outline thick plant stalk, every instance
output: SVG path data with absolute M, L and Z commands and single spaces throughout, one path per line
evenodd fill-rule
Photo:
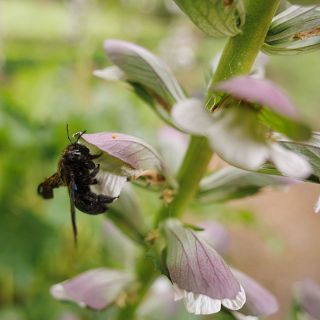
M 270 24 L 273 17 L 279 5 L 280 0 L 245 0 L 246 14 L 246 21 L 241 34 L 229 39 L 225 47 L 218 67 L 210 83 L 209 88 L 216 82 L 225 80 L 236 75 L 249 73 L 254 62 L 262 46 Z M 205 137 L 192 137 L 185 157 L 178 175 L 178 180 L 180 188 L 175 198 L 168 208 L 163 208 L 157 218 L 157 223 L 162 220 L 167 216 L 173 216 L 178 217 L 182 215 L 192 200 L 197 190 L 201 179 L 206 172 L 209 163 L 212 156 L 212 151 Z M 207 105 L 210 104 L 211 93 L 210 89 L 207 98 Z

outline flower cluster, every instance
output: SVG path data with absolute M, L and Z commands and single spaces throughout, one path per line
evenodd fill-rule
M 188 99 L 179 102 L 173 107 L 172 115 L 176 123 L 187 132 L 207 137 L 213 149 L 219 156 L 232 165 L 248 170 L 257 170 L 268 161 L 272 162 L 283 175 L 298 178 L 308 177 L 312 171 L 311 167 L 305 158 L 285 148 L 275 141 L 270 133 L 270 125 L 265 118 L 270 114 L 284 118 L 293 123 L 297 122 L 297 115 L 294 106 L 284 93 L 270 81 L 246 76 L 241 76 L 215 85 L 214 91 L 226 94 L 219 106 L 212 111 L 206 110 L 201 100 L 193 99 Z

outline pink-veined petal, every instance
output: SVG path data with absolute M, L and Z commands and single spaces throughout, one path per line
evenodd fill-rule
M 125 288 L 129 284 L 134 280 L 133 276 L 127 272 L 103 268 L 93 269 L 80 274 L 73 278 L 52 286 L 50 290 L 53 297 L 60 300 L 65 300 L 72 301 L 84 307 L 89 307 L 93 309 L 100 310 L 105 308 L 112 304 L 118 296 Z
M 153 170 L 163 171 L 163 164 L 159 155 L 155 149 L 139 138 L 119 133 L 101 132 L 100 133 L 84 134 L 80 137 L 83 141 L 93 148 L 98 149 L 96 152 L 98 153 L 102 151 L 102 155 L 97 160 L 100 165 L 100 169 L 115 174 L 128 176 L 132 175 L 136 175 L 146 170 Z
M 243 287 L 246 293 L 246 302 L 244 306 L 240 311 L 243 314 L 248 316 L 263 317 L 269 316 L 277 312 L 279 307 L 278 303 L 276 299 L 273 294 L 272 294 L 253 279 L 236 269 L 232 268 L 232 271 Z
M 205 221 L 198 224 L 201 227 L 205 229 L 203 231 L 199 231 L 197 234 L 201 237 L 217 251 L 221 254 L 227 251 L 227 250 L 229 246 L 229 234 L 225 227 L 221 224 L 215 221 Z
M 308 316 L 313 317 L 312 320 L 320 319 L 320 286 L 310 279 L 305 279 L 305 280 L 298 282 L 295 287 L 296 291 L 296 295 L 301 308 Z
M 217 84 L 214 88 L 216 90 L 225 92 L 239 99 L 244 100 L 255 103 L 257 103 L 269 108 L 278 113 L 292 118 L 297 118 L 297 114 L 296 109 L 294 105 L 283 91 L 271 81 L 263 79 L 256 79 L 249 76 L 239 76 L 223 82 Z
M 183 226 L 180 221 L 174 219 L 170 219 L 165 222 L 165 227 L 167 242 L 167 257 L 166 261 L 171 281 L 175 284 L 182 290 L 197 295 L 203 295 L 213 299 L 219 300 L 223 303 L 224 300 L 237 300 L 237 296 L 242 290 L 240 285 L 224 261 L 217 252 L 204 241 L 196 236 L 192 230 Z
M 125 41 L 113 39 L 111 39 L 104 42 L 105 51 L 109 59 L 123 71 L 129 80 L 136 82 L 146 87 L 151 90 L 171 105 L 177 101 L 184 99 L 185 95 L 179 83 L 174 76 L 171 71 L 165 63 L 153 54 L 144 48 L 133 43 Z

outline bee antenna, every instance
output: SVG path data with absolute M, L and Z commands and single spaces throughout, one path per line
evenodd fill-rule
M 69 132 L 69 127 L 67 122 L 66 127 L 67 134 L 68 140 L 69 140 L 72 145 L 73 143 L 70 137 Z
M 79 133 L 81 134 L 79 134 L 75 143 L 78 143 L 79 140 L 82 136 L 84 134 L 88 131 L 86 130 L 83 131 Z

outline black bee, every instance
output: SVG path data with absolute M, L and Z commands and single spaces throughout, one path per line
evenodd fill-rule
M 97 194 L 91 191 L 91 186 L 97 184 L 97 180 L 96 177 L 99 171 L 99 165 L 94 163 L 94 159 L 98 158 L 101 154 L 95 155 L 91 155 L 89 149 L 85 146 L 78 143 L 79 140 L 85 132 L 80 133 L 74 142 L 71 141 L 67 125 L 67 135 L 70 143 L 64 150 L 58 164 L 58 171 L 40 183 L 37 190 L 39 195 L 40 195 L 45 199 L 49 199 L 53 198 L 53 189 L 62 186 L 67 186 L 70 198 L 71 216 L 74 238 L 76 243 L 77 233 L 75 211 L 75 207 L 83 212 L 91 215 L 95 215 L 103 213 L 108 209 L 107 205 L 113 202 L 117 198 L 99 194 Z

